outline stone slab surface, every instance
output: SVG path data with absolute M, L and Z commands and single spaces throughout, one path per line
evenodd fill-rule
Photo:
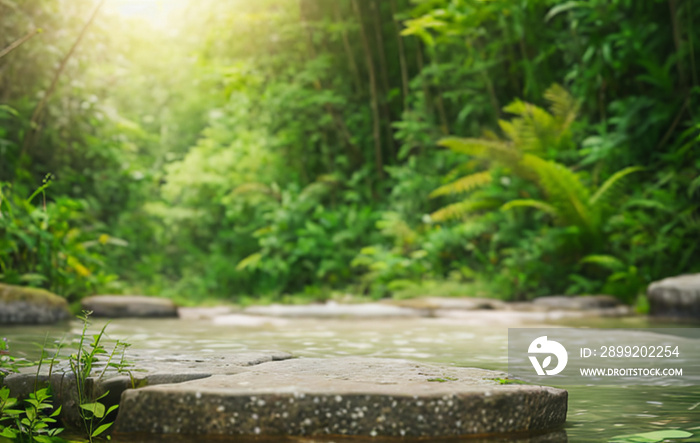
M 70 315 L 66 299 L 43 289 L 31 288 L 0 283 L 0 325 L 43 324 L 49 324 L 67 320 Z
M 129 350 L 128 358 L 137 370 L 131 372 L 130 376 L 107 372 L 103 378 L 88 378 L 88 388 L 95 398 L 108 391 L 109 395 L 103 400 L 108 406 L 119 403 L 123 392 L 135 386 L 140 388 L 167 383 L 179 383 L 209 377 L 213 375 L 230 375 L 243 371 L 248 367 L 268 362 L 293 358 L 289 353 L 277 351 L 252 351 L 228 354 L 174 354 L 164 355 L 157 351 L 145 351 Z M 80 419 L 77 408 L 77 392 L 74 375 L 70 371 L 67 362 L 63 361 L 53 368 L 50 376 L 48 365 L 43 365 L 40 374 L 37 378 L 35 367 L 22 368 L 20 373 L 7 376 L 4 381 L 4 385 L 10 388 L 12 397 L 26 398 L 34 389 L 36 381 L 50 384 L 58 402 L 63 405 L 61 416 L 62 421 L 70 427 L 76 428 L 80 426 Z M 101 368 L 99 362 L 95 367 L 98 372 Z
M 664 279 L 653 283 L 648 287 L 647 292 L 650 305 L 650 314 L 654 316 L 695 320 L 700 320 L 700 274 L 689 274 Z
M 550 430 L 561 426 L 566 419 L 567 391 L 547 387 L 523 385 L 500 385 L 496 379 L 506 374 L 487 370 L 423 364 L 404 360 L 351 357 L 323 359 L 295 359 L 269 362 L 244 368 L 234 374 L 218 375 L 176 384 L 159 385 L 124 392 L 114 432 L 126 434 L 245 435 L 276 436 L 342 435 L 434 437 Z
M 389 305 L 378 303 L 344 304 L 340 304 L 332 302 L 322 304 L 296 305 L 281 305 L 275 304 L 268 306 L 252 306 L 244 309 L 244 314 L 279 317 L 288 317 L 331 318 L 353 317 L 362 318 L 405 318 L 425 316 L 425 312 L 421 310 Z
M 164 298 L 132 295 L 98 295 L 85 298 L 81 301 L 83 309 L 92 311 L 94 317 L 107 317 L 111 318 L 128 317 L 177 317 L 178 313 L 177 308 L 172 300 Z

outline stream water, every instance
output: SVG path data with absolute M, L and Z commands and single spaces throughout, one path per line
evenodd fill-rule
M 396 358 L 507 371 L 507 327 L 558 326 L 554 324 L 508 324 L 494 312 L 478 314 L 472 319 L 448 319 L 434 318 L 377 320 L 339 319 L 273 319 L 268 323 L 253 322 L 243 326 L 227 322 L 217 323 L 210 320 L 191 320 L 161 319 L 155 320 L 121 319 L 113 320 L 108 327 L 109 338 L 129 341 L 134 349 L 148 350 L 161 355 L 170 352 L 222 353 L 249 350 L 276 350 L 287 351 L 298 357 L 323 357 L 353 355 Z M 700 442 L 700 386 L 565 386 L 569 393 L 568 419 L 565 430 L 569 442 L 604 442 L 617 435 L 668 429 L 681 429 L 691 432 Z M 76 323 L 61 327 L 1 327 L 0 335 L 10 339 L 14 353 L 36 358 L 38 351 L 34 343 L 42 343 L 47 332 L 51 339 L 57 339 L 68 333 L 79 333 L 81 325 Z M 670 325 L 651 324 L 644 318 L 567 320 L 565 326 L 579 326 L 613 328 L 667 327 Z M 104 320 L 95 319 L 92 328 L 97 329 L 104 325 Z M 316 439 L 307 441 L 333 441 Z M 501 439 L 488 441 L 510 441 Z

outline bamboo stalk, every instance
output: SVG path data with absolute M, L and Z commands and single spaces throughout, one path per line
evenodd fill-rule
M 380 70 L 384 92 L 382 102 L 382 110 L 386 121 L 384 126 L 391 160 L 395 159 L 396 153 L 393 131 L 391 125 L 392 120 L 391 110 L 388 101 L 388 95 L 390 90 L 388 77 L 389 78 L 386 62 L 386 55 L 383 37 L 383 33 L 381 15 L 381 10 L 378 6 L 375 0 L 373 0 L 370 4 L 374 18 L 375 35 L 378 50 Z
M 362 42 L 365 52 L 366 60 L 368 67 L 368 72 L 370 87 L 370 100 L 371 110 L 373 117 L 373 131 L 375 158 L 375 164 L 379 178 L 383 180 L 384 176 L 381 142 L 380 127 L 380 120 L 378 106 L 376 76 L 374 62 L 372 58 L 369 42 L 362 19 L 360 8 L 356 0 L 352 0 L 353 9 L 360 22 Z
M 684 90 L 687 86 L 687 83 L 685 74 L 685 70 L 680 53 L 682 44 L 681 39 L 681 35 L 679 25 L 677 18 L 677 7 L 676 0 L 668 0 L 670 12 L 673 36 L 677 57 L 676 62 L 680 83 Z
M 360 79 L 359 69 L 356 62 L 349 40 L 346 28 L 343 25 L 341 35 L 345 53 L 348 60 L 348 64 L 352 72 L 354 82 L 358 92 L 361 92 L 362 88 L 362 83 Z M 339 1 L 334 1 L 334 14 L 337 21 L 344 24 L 342 18 Z
M 392 19 L 394 23 L 396 31 L 396 35 L 398 43 L 398 53 L 401 70 L 403 100 L 403 110 L 405 111 L 408 107 L 408 99 L 409 93 L 408 86 L 409 82 L 408 77 L 408 70 L 403 39 L 401 35 L 399 22 L 396 19 L 397 11 L 396 0 L 390 0 L 390 4 L 392 13 Z

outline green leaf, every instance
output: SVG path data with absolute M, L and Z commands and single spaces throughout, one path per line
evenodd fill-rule
M 510 201 L 502 206 L 501 210 L 505 211 L 510 210 L 517 207 L 531 207 L 542 211 L 550 214 L 554 216 L 558 216 L 558 210 L 553 206 L 545 202 L 537 200 L 531 199 L 519 199 Z
M 547 22 L 557 15 L 561 13 L 578 7 L 587 6 L 584 2 L 578 1 L 571 1 L 558 5 L 549 10 L 545 17 L 545 22 Z
M 581 259 L 579 262 L 581 264 L 587 263 L 596 264 L 611 270 L 616 271 L 623 269 L 625 266 L 623 262 L 617 258 L 613 256 L 600 254 L 601 255 L 592 254 L 594 255 L 589 255 Z
M 644 170 L 646 168 L 640 167 L 628 167 L 617 172 L 605 181 L 590 199 L 588 203 L 592 206 L 607 202 L 611 199 L 610 195 L 616 184 L 632 173 Z
M 104 417 L 105 413 L 105 406 L 98 402 L 89 403 L 81 404 L 80 408 L 89 412 L 95 417 L 100 418 Z
M 95 429 L 91 435 L 93 437 L 99 436 L 100 435 L 108 429 L 113 423 L 110 422 L 102 425 Z

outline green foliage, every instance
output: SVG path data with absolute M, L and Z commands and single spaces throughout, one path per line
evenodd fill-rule
M 118 244 L 119 240 L 111 238 L 108 234 L 91 232 L 80 229 L 88 223 L 85 202 L 66 198 L 59 198 L 54 201 L 47 201 L 46 190 L 51 182 L 48 176 L 42 186 L 26 199 L 22 198 L 6 183 L 0 183 L 0 279 L 5 282 L 46 288 L 73 300 L 109 283 L 114 278 L 104 271 L 103 251 L 112 244 Z M 33 204 L 38 199 L 39 205 Z
M 699 140 L 697 52 L 700 12 L 692 0 L 666 2 L 531 0 L 332 1 L 292 0 L 169 2 L 153 24 L 147 14 L 126 14 L 108 1 L 70 55 L 93 4 L 90 0 L 0 1 L 0 48 L 14 48 L 0 57 L 0 280 L 48 288 L 73 300 L 97 291 L 165 294 L 191 304 L 211 295 L 239 300 L 301 292 L 325 299 L 332 289 L 348 288 L 377 296 L 407 293 L 437 280 L 457 285 L 486 283 L 502 297 L 527 297 L 550 292 L 609 291 L 631 300 L 647 282 L 670 275 L 700 270 L 696 242 L 700 202 L 697 150 Z M 49 170 L 56 178 L 27 202 Z M 612 256 L 621 263 L 613 270 L 599 258 Z M 454 150 L 435 150 L 436 140 L 455 134 L 442 142 Z

